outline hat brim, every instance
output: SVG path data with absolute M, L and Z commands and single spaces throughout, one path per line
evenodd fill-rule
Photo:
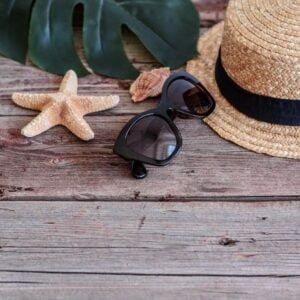
M 207 124 L 223 138 L 250 150 L 274 156 L 300 159 L 300 127 L 296 126 L 285 126 L 257 121 L 257 120 L 250 118 L 236 110 L 222 95 L 215 80 L 215 66 L 221 44 L 224 25 L 223 21 L 210 29 L 199 39 L 198 48 L 200 55 L 196 58 L 188 62 L 187 71 L 200 80 L 212 94 L 216 101 L 216 110 L 209 116 L 203 120 Z

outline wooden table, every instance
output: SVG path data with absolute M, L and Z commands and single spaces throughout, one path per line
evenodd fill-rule
M 4 58 L 0 58 L 0 164 L 0 299 L 300 299 L 300 283 L 300 162 L 255 154 L 223 140 L 204 124 L 194 120 L 176 120 L 184 138 L 183 152 L 170 166 L 163 168 L 150 168 L 149 176 L 144 182 L 131 179 L 128 164 L 112 153 L 112 147 L 119 131 L 132 116 L 156 105 L 155 99 L 136 105 L 131 103 L 128 92 L 129 83 L 92 75 L 80 80 L 80 93 L 94 95 L 115 93 L 121 95 L 121 103 L 117 109 L 87 117 L 96 134 L 95 140 L 85 144 L 59 126 L 36 138 L 28 139 L 21 136 L 20 130 L 36 113 L 13 106 L 10 95 L 17 91 L 50 92 L 56 90 L 61 79 L 29 66 L 25 67 Z M 196 4 L 202 11 L 202 27 L 208 27 L 224 16 L 224 1 L 197 0 Z M 131 37 L 126 37 L 126 44 L 130 56 L 140 69 L 149 69 L 156 65 L 150 55 Z

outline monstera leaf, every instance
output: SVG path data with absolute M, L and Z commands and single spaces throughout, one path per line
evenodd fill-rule
M 123 48 L 122 35 L 122 27 L 125 26 L 136 35 L 144 45 L 161 64 L 173 68 L 179 67 L 196 53 L 196 44 L 199 34 L 199 16 L 190 0 L 0 0 L 0 53 L 14 60 L 24 63 L 28 54 L 32 62 L 42 69 L 57 74 L 64 74 L 68 69 L 73 69 L 81 76 L 88 74 L 77 53 L 74 45 L 73 26 L 73 16 L 75 8 L 79 5 L 83 5 L 83 44 L 88 65 L 94 72 L 118 78 L 134 78 L 139 74 L 130 62 Z

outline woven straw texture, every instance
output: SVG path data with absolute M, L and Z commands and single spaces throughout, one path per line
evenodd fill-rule
M 235 109 L 221 94 L 217 86 L 214 76 L 215 65 L 219 50 L 222 43 L 222 61 L 227 72 L 232 79 L 245 89 L 257 94 L 279 98 L 300 100 L 300 0 L 231 0 L 227 11 L 225 23 L 221 22 L 210 30 L 200 38 L 198 45 L 199 56 L 188 63 L 187 70 L 201 81 L 213 95 L 217 103 L 215 111 L 204 121 L 222 137 L 239 145 L 259 153 L 263 153 L 275 156 L 300 159 L 300 126 L 285 126 L 261 122 L 246 116 Z

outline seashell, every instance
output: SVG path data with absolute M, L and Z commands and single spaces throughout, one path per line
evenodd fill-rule
M 157 68 L 159 69 L 154 69 L 148 72 L 144 72 L 137 78 L 135 82 L 131 85 L 130 92 L 132 96 L 132 100 L 135 102 L 140 102 L 150 97 L 156 97 L 160 95 L 162 91 L 163 86 L 166 80 L 171 74 L 170 68 Z

